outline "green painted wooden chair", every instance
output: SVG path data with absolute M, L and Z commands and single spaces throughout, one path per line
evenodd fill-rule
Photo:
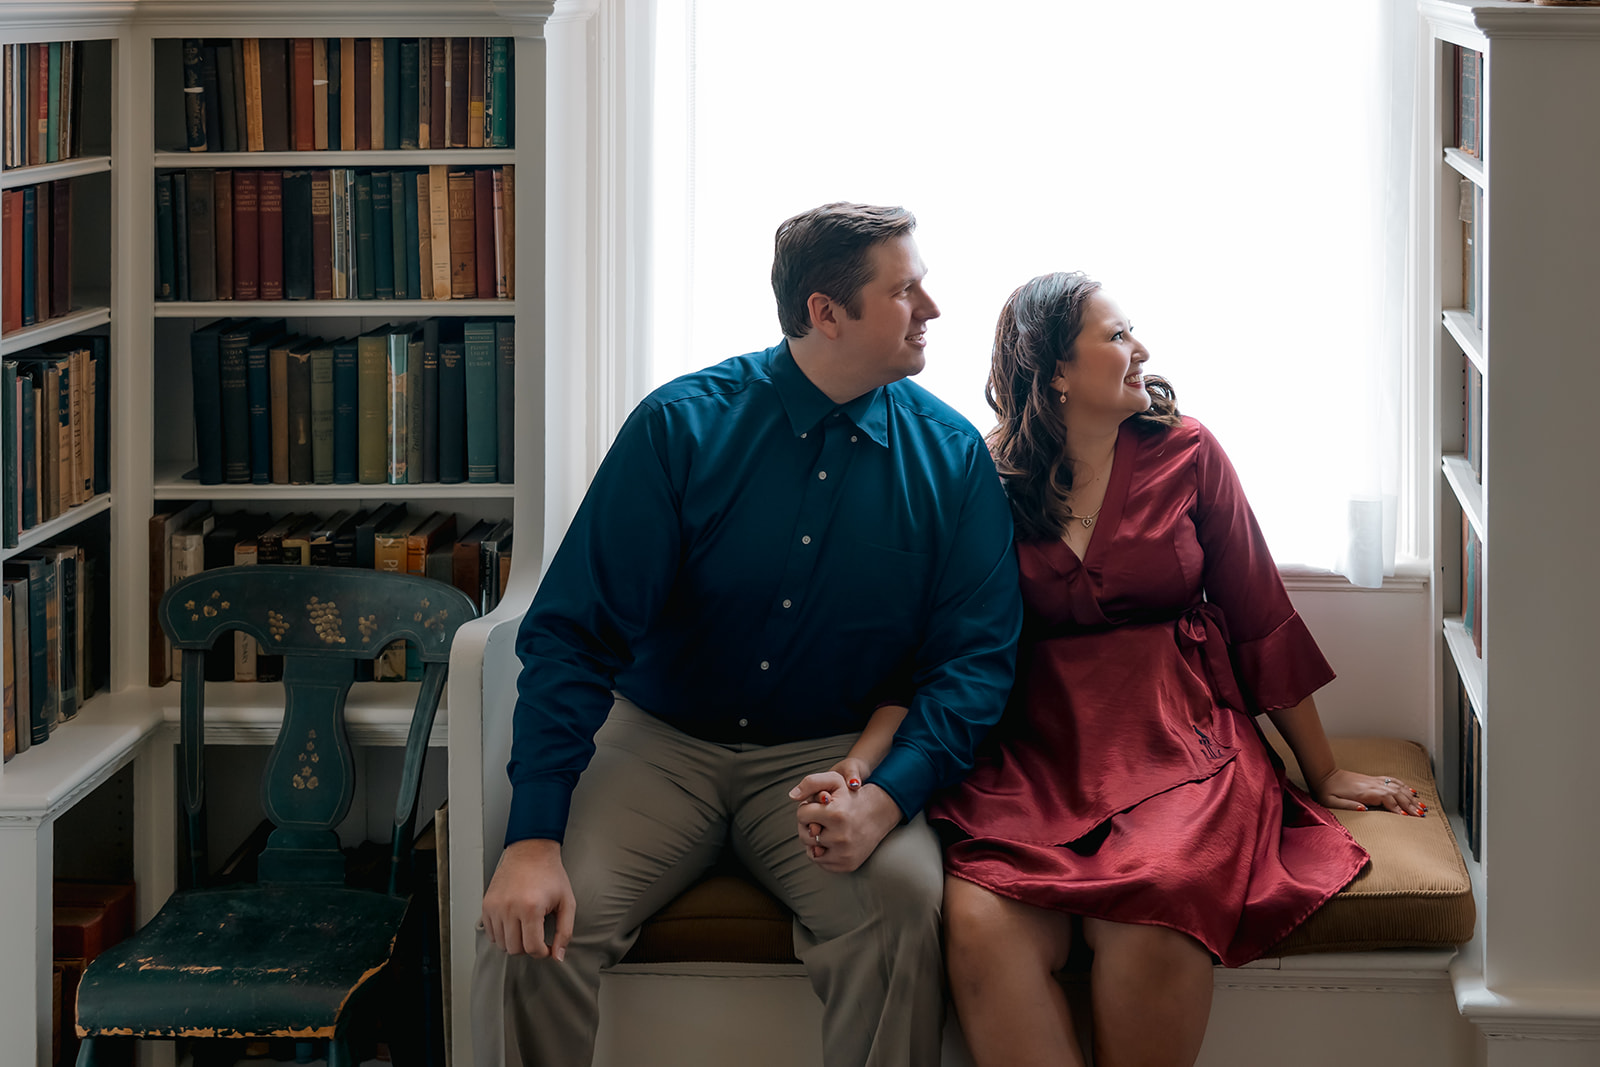
M 112 1037 L 326 1039 L 328 1067 L 350 1065 L 351 1020 L 389 959 L 404 914 L 420 776 L 456 630 L 477 614 L 468 596 L 452 587 L 423 577 L 344 568 L 247 566 L 217 569 L 180 581 L 165 594 L 158 611 L 162 627 L 183 656 L 180 748 L 183 798 L 187 816 L 188 882 L 137 935 L 99 956 L 84 973 L 77 998 L 78 1067 L 92 1067 Z M 213 642 L 237 629 L 284 658 L 285 713 L 259 789 L 263 809 L 275 827 L 258 861 L 258 882 L 241 886 L 206 886 L 209 869 L 205 852 L 204 655 Z M 394 814 L 387 893 L 345 887 L 345 861 L 335 830 L 350 807 L 356 784 L 343 710 L 358 660 L 371 658 L 398 638 L 416 644 L 425 670 L 411 720 Z

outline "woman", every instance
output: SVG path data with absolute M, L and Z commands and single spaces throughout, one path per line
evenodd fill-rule
M 970 778 L 929 809 L 947 840 L 945 913 L 948 970 L 955 1005 L 977 1064 L 1082 1064 L 1066 1002 L 1054 978 L 1078 935 L 1094 951 L 1090 986 L 1096 1065 L 1194 1063 L 1205 1031 L 1215 959 L 1234 967 L 1260 956 L 1350 881 L 1368 861 L 1365 852 L 1323 807 L 1423 814 L 1407 784 L 1336 768 L 1311 696 L 1334 675 L 1290 603 L 1227 457 L 1201 424 L 1179 415 L 1168 383 L 1142 374 L 1149 354 L 1117 306 L 1084 274 L 1037 277 L 1012 294 L 999 317 L 987 397 L 999 420 L 989 440 L 1013 504 L 1026 615 L 1012 706 Z M 1254 725 L 1256 712 L 1270 717 L 1300 760 L 1315 801 L 1291 786 Z

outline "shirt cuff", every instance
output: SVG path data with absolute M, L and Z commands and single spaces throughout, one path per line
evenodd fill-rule
M 511 802 L 504 844 L 508 846 L 517 841 L 528 839 L 548 839 L 562 843 L 571 805 L 571 789 L 559 781 L 538 780 L 513 785 Z
M 910 819 L 922 810 L 930 793 L 940 784 L 936 770 L 919 750 L 909 745 L 896 744 L 869 778 L 870 783 L 884 789 L 898 805 L 905 818 Z

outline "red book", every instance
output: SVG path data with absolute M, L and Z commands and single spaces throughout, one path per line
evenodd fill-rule
M 214 172 L 214 232 L 216 248 L 215 276 L 216 280 L 216 300 L 234 300 L 234 267 L 235 263 L 233 221 L 233 171 L 223 169 Z
M 3 236 L 3 301 L 0 305 L 0 331 L 9 332 L 19 328 L 21 324 L 21 288 L 22 248 L 20 190 L 6 190 L 0 196 L 0 232 Z
M 233 245 L 234 261 L 233 277 L 234 298 L 238 300 L 256 300 L 260 298 L 259 239 L 259 171 L 242 169 L 234 173 L 233 191 L 234 215 L 233 223 L 234 237 Z
M 35 85 L 34 98 L 35 136 L 31 139 L 34 154 L 29 163 L 44 163 L 49 161 L 48 148 L 49 48 L 49 44 L 33 44 L 28 47 Z
M 467 148 L 468 108 L 469 87 L 468 82 L 470 39 L 462 37 L 448 38 L 448 53 L 447 91 L 448 99 L 447 132 L 448 148 Z
M 467 147 L 476 148 L 484 147 L 484 137 L 486 49 L 486 39 L 481 37 L 469 38 L 468 97 L 468 109 L 466 133 Z
M 259 177 L 259 258 L 260 300 L 280 300 L 284 299 L 282 171 L 262 170 Z
M 428 56 L 430 93 L 429 98 L 430 113 L 429 117 L 430 143 L 435 148 L 446 147 L 446 39 L 441 37 L 430 38 Z
M 52 182 L 52 246 L 50 256 L 51 271 L 49 308 L 51 318 L 67 314 L 71 309 L 71 232 L 72 208 L 71 185 L 67 179 Z
M 291 73 L 292 97 L 292 142 L 296 151 L 311 151 L 315 149 L 314 75 L 313 70 L 313 43 L 311 38 L 293 38 L 292 43 L 292 69 Z
M 473 171 L 476 272 L 476 291 L 479 298 L 486 299 L 491 298 L 496 294 L 495 278 L 493 168 L 481 167 Z
M 354 98 L 355 104 L 354 126 L 356 150 L 371 150 L 371 40 L 367 38 L 355 38 Z
M 333 241 L 331 211 L 331 172 L 326 168 L 311 171 L 310 186 L 311 208 L 311 256 L 313 300 L 333 300 Z

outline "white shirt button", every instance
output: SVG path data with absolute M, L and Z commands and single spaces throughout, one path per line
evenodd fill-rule
M 802 439 L 803 439 L 807 438 L 808 434 L 804 432 L 800 435 Z
M 809 535 L 803 535 L 801 539 L 803 544 L 807 544 L 807 545 L 811 543 L 811 539 Z
M 760 668 L 764 671 L 769 669 L 770 665 L 769 661 L 763 660 L 760 664 Z
M 853 435 L 849 438 L 852 443 L 857 443 L 858 439 L 857 435 Z
M 740 727 L 748 727 L 748 719 L 742 718 L 737 722 Z
M 782 602 L 783 608 L 787 609 L 792 606 L 792 601 L 786 598 Z
M 827 471 L 820 471 L 818 475 L 819 480 L 826 480 L 827 476 Z

